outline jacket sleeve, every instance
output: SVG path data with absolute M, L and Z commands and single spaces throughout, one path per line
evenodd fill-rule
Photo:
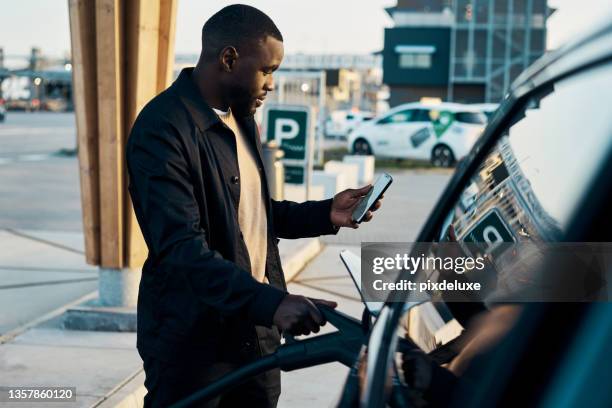
M 336 234 L 339 230 L 331 222 L 330 216 L 331 212 L 331 207 L 333 199 L 318 201 L 308 201 L 301 203 L 297 203 L 290 201 L 278 201 L 272 200 L 272 208 L 275 233 L 279 238 L 292 239 L 310 237 L 314 237 L 322 235 Z
M 174 127 L 167 125 L 159 129 L 133 130 L 128 143 L 126 155 L 130 180 L 129 191 L 137 211 L 138 221 L 155 260 L 154 269 L 167 284 L 186 286 L 184 290 L 194 292 L 203 304 L 225 315 L 244 313 L 252 323 L 271 327 L 274 312 L 287 293 L 269 285 L 258 282 L 247 272 L 209 248 L 204 231 L 200 225 L 200 214 L 194 193 L 194 189 L 187 157 L 187 148 Z

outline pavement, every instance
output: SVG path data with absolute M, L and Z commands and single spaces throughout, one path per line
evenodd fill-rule
M 76 401 L 63 403 L 36 403 L 36 407 L 112 407 L 119 406 L 140 407 L 145 393 L 141 359 L 136 350 L 136 333 L 66 330 L 63 325 L 66 309 L 96 299 L 97 269 L 84 264 L 82 249 L 82 234 L 21 230 L 1 230 L 0 235 L 0 246 L 9 250 L 0 253 L 0 277 L 2 283 L 0 305 L 4 311 L 19 307 L 19 311 L 0 314 L 0 385 L 4 387 L 21 387 L 48 386 L 76 387 Z M 317 256 L 322 247 L 318 238 L 291 241 L 282 240 L 279 248 L 282 262 L 289 280 L 297 275 L 311 259 Z M 10 403 L 0 402 L 1 407 L 24 407 L 22 402 Z
M 0 236 L 0 310 L 7 311 L 0 314 L 0 341 L 13 331 L 68 303 L 72 302 L 97 289 L 98 273 L 96 268 L 86 264 L 84 258 L 82 233 L 15 229 L 0 229 Z

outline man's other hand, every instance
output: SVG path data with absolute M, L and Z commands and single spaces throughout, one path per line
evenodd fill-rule
M 292 335 L 309 335 L 311 332 L 318 333 L 320 329 L 326 322 L 325 318 L 316 305 L 319 304 L 334 308 L 338 305 L 334 302 L 317 299 L 310 299 L 303 296 L 289 294 L 283 300 L 278 307 L 273 317 L 273 323 L 278 327 L 281 332 L 286 332 Z
M 358 189 L 348 189 L 336 194 L 333 200 L 330 217 L 332 224 L 338 227 L 348 227 L 356 229 L 360 225 L 352 220 L 352 214 L 362 198 L 369 192 L 373 185 L 367 185 Z M 369 222 L 373 217 L 372 213 L 380 208 L 382 204 L 383 195 L 375 203 L 372 207 L 366 214 L 363 220 L 365 222 Z

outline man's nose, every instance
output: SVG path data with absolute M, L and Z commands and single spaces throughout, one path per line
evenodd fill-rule
M 274 89 L 274 80 L 272 76 L 273 75 L 270 75 L 268 80 L 265 82 L 264 86 L 266 91 L 269 92 L 273 91 Z

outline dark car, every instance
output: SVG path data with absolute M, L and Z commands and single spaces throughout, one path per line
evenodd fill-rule
M 191 406 L 196 400 L 209 398 L 250 376 L 277 366 L 286 371 L 337 361 L 352 368 L 339 397 L 338 407 L 429 406 L 487 407 L 491 406 L 594 407 L 612 406 L 609 382 L 612 377 L 612 312 L 611 299 L 612 245 L 612 92 L 612 24 L 538 61 L 518 79 L 495 114 L 484 133 L 457 169 L 418 237 L 418 244 L 405 249 L 415 258 L 446 251 L 453 260 L 468 255 L 484 259 L 483 269 L 469 268 L 456 279 L 462 283 L 481 283 L 487 290 L 462 292 L 458 297 L 442 289 L 428 289 L 425 298 L 407 290 L 389 297 L 382 307 L 361 294 L 367 305 L 361 321 L 334 311 L 321 308 L 327 319 L 339 332 L 284 343 L 275 353 L 244 367 L 176 406 Z M 441 283 L 442 273 L 435 263 L 427 277 L 428 283 Z M 404 268 L 395 282 L 415 276 Z M 364 288 L 368 282 L 362 275 L 361 284 Z M 348 269 L 351 259 L 343 259 Z M 365 260 L 362 246 L 361 263 Z
M 612 406 L 612 397 L 605 379 L 612 378 L 612 317 L 609 256 L 612 238 L 612 92 L 612 29 L 610 25 L 540 60 L 518 78 L 481 138 L 456 172 L 418 237 L 419 243 L 452 242 L 471 253 L 479 251 L 487 256 L 489 289 L 466 302 L 446 300 L 444 293 L 431 293 L 432 307 L 414 308 L 409 312 L 412 326 L 418 317 L 441 321 L 439 331 L 454 321 L 464 331 L 457 337 L 440 341 L 444 332 L 414 335 L 408 328 L 409 338 L 433 359 L 440 358 L 449 365 L 445 372 L 453 375 L 429 389 L 424 387 L 418 398 L 422 406 L 542 406 L 546 407 Z M 344 391 L 342 405 L 352 405 L 358 400 L 361 406 L 374 407 L 414 403 L 414 382 L 406 384 L 405 377 L 416 376 L 415 372 L 401 374 L 393 357 L 405 341 L 395 335 L 406 320 L 405 312 L 411 293 L 400 300 L 387 301 L 369 335 L 366 358 L 359 365 L 367 365 L 358 387 L 355 367 Z M 577 252 L 585 249 L 599 254 L 592 263 L 584 263 Z M 470 354 L 458 370 L 453 371 L 453 364 L 470 347 Z M 485 347 L 475 347 L 479 336 L 496 337 Z M 483 277 L 464 273 L 463 281 L 482 281 Z M 403 369 L 415 370 L 414 361 Z M 389 378 L 390 371 L 395 379 L 391 387 Z M 502 307 L 511 313 L 498 313 Z M 475 327 L 470 337 L 465 334 Z

